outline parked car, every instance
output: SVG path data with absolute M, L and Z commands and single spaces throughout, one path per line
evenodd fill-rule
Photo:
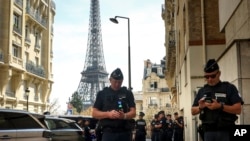
M 84 122 L 86 120 L 90 121 L 90 125 L 89 125 L 92 130 L 95 129 L 97 124 L 98 120 L 90 116 L 76 115 L 60 115 L 57 117 L 71 119 L 77 122 L 80 120 L 82 120 Z
M 0 140 L 17 141 L 15 140 L 22 141 L 51 141 L 52 134 L 50 130 L 49 130 L 41 123 L 30 113 L 26 111 L 21 110 L 5 109 L 0 109 Z
M 42 122 L 45 126 L 46 125 L 48 129 L 50 129 L 53 135 L 52 137 L 52 141 L 84 141 L 84 132 L 82 128 L 73 120 L 62 118 L 58 118 L 60 117 L 45 115 L 47 116 L 36 114 L 33 115 L 40 120 L 38 121 Z

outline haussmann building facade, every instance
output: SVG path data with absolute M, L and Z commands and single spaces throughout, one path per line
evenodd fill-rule
M 0 76 L 0 107 L 3 108 L 27 110 L 32 112 L 41 113 L 47 110 L 49 103 L 49 98 L 53 82 L 52 64 L 53 54 L 53 27 L 55 12 L 55 4 L 53 0 L 1 0 L 0 3 Z

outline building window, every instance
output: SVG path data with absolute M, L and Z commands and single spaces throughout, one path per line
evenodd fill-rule
M 150 89 L 156 89 L 157 87 L 157 82 L 151 82 L 150 85 Z
M 21 20 L 21 16 L 16 13 L 14 13 L 13 20 L 13 30 L 18 33 L 21 34 L 21 22 L 22 24 Z
M 30 30 L 28 25 L 26 25 L 25 28 L 25 41 L 29 43 L 31 43 L 30 36 Z
M 39 33 L 36 32 L 35 35 L 35 48 L 40 50 L 39 36 Z
M 14 45 L 13 45 L 12 49 L 13 48 L 12 52 L 13 56 L 18 57 L 19 59 L 20 55 L 19 47 L 18 47 Z
M 160 67 L 158 68 L 157 69 L 157 74 L 159 75 L 163 75 L 162 68 Z

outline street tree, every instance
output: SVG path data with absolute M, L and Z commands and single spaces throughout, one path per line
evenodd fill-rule
M 77 113 L 80 114 L 83 109 L 82 98 L 83 98 L 77 91 L 73 93 L 72 96 L 71 101 L 70 99 L 70 104 L 75 108 L 76 108 Z

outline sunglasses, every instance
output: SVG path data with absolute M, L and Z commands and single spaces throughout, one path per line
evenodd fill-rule
M 208 79 L 211 78 L 213 79 L 217 76 L 218 72 L 217 73 L 210 75 L 204 75 L 204 78 Z

